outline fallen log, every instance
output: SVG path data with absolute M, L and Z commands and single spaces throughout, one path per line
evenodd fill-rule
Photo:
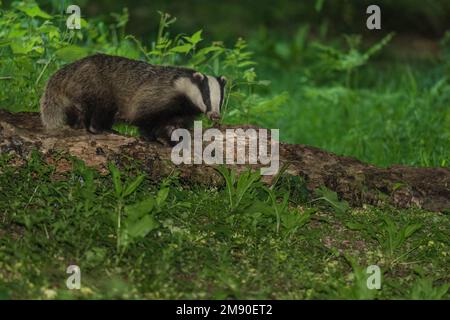
M 353 206 L 360 206 L 364 204 L 379 205 L 387 202 L 395 207 L 402 208 L 416 207 L 432 211 L 446 211 L 450 209 L 450 168 L 426 168 L 395 165 L 389 168 L 380 168 L 357 160 L 353 158 L 340 156 L 306 145 L 279 143 L 279 156 L 280 166 L 288 165 L 285 174 L 300 177 L 305 183 L 307 190 L 311 192 L 322 186 L 334 191 Z M 110 133 L 91 135 L 82 130 L 67 130 L 62 133 L 50 134 L 43 129 L 38 113 L 10 113 L 0 109 L 0 152 L 14 154 L 19 160 L 26 161 L 33 150 L 41 151 L 46 162 L 55 166 L 59 172 L 71 170 L 71 166 L 54 151 L 65 152 L 82 160 L 90 166 L 106 173 L 108 161 L 115 161 L 119 166 L 128 163 L 132 158 L 140 162 L 143 169 L 152 179 L 160 179 L 178 170 L 181 178 L 197 183 L 212 185 L 223 184 L 222 180 L 212 165 L 175 165 L 171 160 L 171 147 L 164 147 L 158 143 L 150 143 L 140 138 L 126 136 Z M 249 165 L 233 165 L 238 172 L 246 169 Z M 263 181 L 270 183 L 274 176 L 264 176 Z M 218 128 L 223 132 L 231 126 Z M 253 168 L 258 168 L 262 165 L 252 165 Z

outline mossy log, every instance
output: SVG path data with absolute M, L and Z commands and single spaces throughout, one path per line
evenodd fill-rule
M 353 206 L 390 204 L 398 208 L 416 207 L 432 211 L 446 211 L 450 209 L 450 168 L 428 168 L 397 165 L 387 168 L 380 168 L 357 160 L 353 158 L 340 156 L 317 148 L 304 145 L 279 143 L 279 166 L 288 165 L 284 174 L 300 177 L 311 194 L 319 187 L 324 186 L 336 192 L 340 198 L 346 200 Z M 86 164 L 103 172 L 107 172 L 107 163 L 114 160 L 119 166 L 129 163 L 130 159 L 136 159 L 152 179 L 160 179 L 178 170 L 181 178 L 196 183 L 218 185 L 224 183 L 213 166 L 203 164 L 199 165 L 174 165 L 171 160 L 171 147 L 165 147 L 158 143 L 150 143 L 140 138 L 124 136 L 112 133 L 93 135 L 81 130 L 66 130 L 61 133 L 48 133 L 43 129 L 38 113 L 10 113 L 0 109 L 0 152 L 14 154 L 19 164 L 27 160 L 34 149 L 41 152 L 46 162 L 55 166 L 57 171 L 62 172 L 71 170 L 70 162 L 59 156 L 62 151 L 83 160 Z M 245 170 L 249 165 L 233 165 L 238 171 Z M 263 180 L 269 184 L 273 180 L 273 176 L 264 176 Z M 233 126 L 219 127 L 222 131 Z M 255 169 L 261 165 L 252 165 Z

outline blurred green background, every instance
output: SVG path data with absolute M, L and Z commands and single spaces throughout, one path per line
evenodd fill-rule
M 191 33 L 202 28 L 208 30 L 208 38 L 233 41 L 238 36 L 250 37 L 259 32 L 269 32 L 278 34 L 282 38 L 292 37 L 300 26 L 308 24 L 317 32 L 326 27 L 331 35 L 338 35 L 342 33 L 361 33 L 370 34 L 366 28 L 366 8 L 373 3 L 382 6 L 383 22 L 383 28 L 386 32 L 395 31 L 401 33 L 419 35 L 436 39 L 442 36 L 450 27 L 450 1 L 444 0 L 384 0 L 375 2 L 368 0 L 279 0 L 275 1 L 267 0 L 230 0 L 224 1 L 190 0 L 185 1 L 151 0 L 116 1 L 100 0 L 94 1 L 82 0 L 76 1 L 44 0 L 39 1 L 48 12 L 55 13 L 71 4 L 76 4 L 81 7 L 83 16 L 88 17 L 100 17 L 104 19 L 111 19 L 110 12 L 120 12 L 125 6 L 129 9 L 130 21 L 127 27 L 128 32 L 145 38 L 149 33 L 156 32 L 159 19 L 156 11 L 168 12 L 179 19 L 177 25 L 173 27 L 174 32 L 182 32 Z

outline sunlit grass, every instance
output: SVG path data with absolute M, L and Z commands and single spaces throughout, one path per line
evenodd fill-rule
M 314 80 L 305 80 L 305 70 L 288 71 L 280 73 L 270 69 L 265 71 L 262 77 L 269 78 L 274 77 L 268 94 L 276 94 L 281 90 L 289 92 L 288 102 L 280 108 L 280 112 L 258 121 L 263 125 L 280 128 L 281 139 L 287 142 L 313 145 L 340 154 L 355 157 L 363 161 L 382 166 L 399 164 L 450 167 L 450 84 L 440 64 L 431 62 L 424 67 L 419 64 L 418 68 L 408 64 L 400 65 L 396 63 L 379 64 L 375 63 L 368 65 L 359 75 L 360 83 L 350 88 L 346 87 L 343 80 L 314 84 Z

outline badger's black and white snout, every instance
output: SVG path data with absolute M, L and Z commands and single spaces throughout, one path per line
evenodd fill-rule
M 207 115 L 211 120 L 216 121 L 220 120 L 221 116 L 221 110 L 224 99 L 224 90 L 226 82 L 225 77 L 218 77 L 206 76 L 207 81 L 209 90 L 209 101 L 207 101 Z
M 176 88 L 181 92 L 183 92 L 202 113 L 206 114 L 208 118 L 214 121 L 220 120 L 221 116 L 221 110 L 224 100 L 226 78 L 222 76 L 220 77 L 209 76 L 198 72 L 192 74 L 192 79 L 182 78 L 178 79 L 175 83 Z

